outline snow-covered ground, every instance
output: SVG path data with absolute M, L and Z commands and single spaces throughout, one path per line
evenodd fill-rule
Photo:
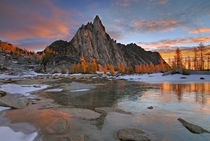
M 33 141 L 36 137 L 38 134 L 39 133 L 35 132 L 31 134 L 29 134 L 27 135 L 21 132 L 16 132 L 11 129 L 12 128 L 6 127 L 0 127 L 0 133 L 1 141 Z
M 108 73 L 109 74 L 105 74 L 102 72 L 97 72 L 97 74 L 101 74 L 103 78 L 104 77 L 110 79 L 108 80 L 119 79 L 123 79 L 131 81 L 148 82 L 169 82 L 173 83 L 182 82 L 205 82 L 210 81 L 210 75 L 202 74 L 198 74 L 184 75 L 180 74 L 166 75 L 164 77 L 162 73 L 144 74 L 139 74 L 125 75 L 121 75 L 117 77 L 115 76 L 116 75 L 112 76 Z M 53 74 L 47 73 L 49 74 L 37 73 L 33 71 L 29 71 L 27 74 L 21 75 L 16 75 L 0 74 L 0 79 L 7 79 L 12 78 L 10 79 L 17 78 L 23 78 L 28 77 L 43 76 L 48 75 L 57 76 L 61 76 L 65 77 L 70 76 L 79 76 L 83 75 L 86 76 L 91 74 L 83 74 L 79 73 L 73 74 L 65 74 L 59 73 Z M 205 79 L 200 79 L 202 77 Z M 93 77 L 93 79 L 95 78 L 97 77 Z
M 210 75 L 200 75 L 196 74 L 192 75 L 188 75 L 176 74 L 163 76 L 162 73 L 154 73 L 152 74 L 138 74 L 128 75 L 124 75 L 116 77 L 116 79 L 124 79 L 130 81 L 148 82 L 168 82 L 172 83 L 187 82 L 210 82 Z M 202 77 L 205 79 L 200 79 Z
M 9 79 L 12 78 L 10 79 L 15 78 L 20 78 L 29 77 L 33 77 L 39 75 L 48 75 L 46 74 L 37 73 L 31 70 L 32 71 L 28 71 L 21 75 L 10 75 L 6 73 L 0 74 L 0 79 Z
M 44 89 L 48 87 L 48 85 L 37 85 L 39 84 L 32 85 L 26 85 L 10 84 L 5 84 L 0 86 L 0 90 L 7 92 L 11 94 L 21 94 L 26 96 L 30 96 L 30 93 L 36 91 Z
M 0 106 L 0 111 L 2 111 L 10 109 L 9 107 L 4 107 Z

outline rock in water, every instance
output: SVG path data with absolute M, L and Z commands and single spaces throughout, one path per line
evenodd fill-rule
M 6 107 L 16 108 L 17 109 L 26 107 L 29 103 L 29 101 L 25 96 L 18 94 L 8 94 L 0 98 L 0 105 Z
M 146 107 L 149 109 L 153 109 L 153 106 L 148 106 L 150 107 Z
M 204 132 L 209 133 L 210 133 L 210 132 L 197 125 L 195 125 L 184 120 L 185 119 L 180 118 L 176 119 L 179 120 L 182 124 L 183 126 L 187 128 L 190 132 L 197 134 L 204 133 Z
M 122 141 L 150 141 L 150 140 L 147 136 L 141 135 L 144 134 L 144 131 L 138 129 L 130 128 L 126 128 L 124 129 L 120 129 L 117 133 L 118 138 Z
M 67 113 L 71 115 L 71 117 L 72 117 L 88 120 L 93 120 L 97 119 L 102 115 L 94 111 L 88 109 L 74 108 L 58 108 L 57 111 L 61 111 Z
M 48 132 L 51 133 L 55 134 L 56 133 L 64 133 L 68 128 L 68 124 L 67 120 L 63 119 L 59 119 L 49 127 L 48 128 Z
M 147 64 L 152 63 L 156 65 L 160 63 L 159 61 L 161 58 L 160 54 L 156 52 L 146 51 L 142 48 L 134 44 L 130 44 L 126 45 L 117 43 L 107 34 L 105 28 L 102 23 L 99 17 L 96 16 L 93 23 L 91 22 L 87 23 L 86 25 L 82 25 L 78 30 L 72 40 L 68 42 L 68 41 L 59 40 L 54 42 L 45 49 L 44 52 L 47 52 L 49 49 L 56 52 L 57 55 L 55 55 L 51 58 L 50 58 L 48 64 L 47 62 L 48 67 L 46 68 L 50 68 L 53 64 L 57 66 L 65 63 L 67 67 L 71 63 L 78 62 L 80 59 L 80 57 L 84 57 L 87 62 L 89 62 L 95 59 L 97 63 L 102 65 L 107 64 L 112 64 L 116 67 L 119 62 L 123 63 L 125 66 L 141 64 Z
M 6 95 L 7 93 L 3 91 L 0 91 L 0 97 L 2 97 Z

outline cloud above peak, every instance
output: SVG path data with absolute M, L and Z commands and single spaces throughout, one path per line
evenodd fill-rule
M 115 5 L 119 6 L 126 7 L 130 6 L 130 4 L 139 2 L 141 0 L 116 0 L 115 3 Z
M 74 25 L 78 23 L 72 18 L 68 11 L 63 10 L 55 6 L 51 1 L 47 0 L 38 0 L 34 1 L 30 0 L 24 0 L 20 2 L 15 1 L 11 2 L 3 0 L 1 3 L 0 8 L 0 18 L 2 22 L 0 22 L 0 37 L 6 38 L 12 40 L 17 40 L 25 38 L 44 38 L 48 39 L 55 38 L 60 38 L 69 37 L 71 36 L 70 32 L 73 24 Z
M 139 22 L 135 20 L 132 20 L 131 23 L 132 23 L 132 27 L 133 29 L 140 30 L 144 32 L 165 32 L 170 30 L 174 30 L 174 28 L 179 27 L 183 25 L 184 24 L 180 21 L 170 19 L 162 20 L 164 19 L 161 19 L 157 20 L 143 20 Z
M 188 44 L 201 43 L 210 42 L 210 37 L 190 37 L 188 38 L 182 38 L 171 40 L 162 40 L 154 42 L 146 43 L 141 43 L 140 41 L 139 45 L 146 49 L 158 49 L 156 48 L 162 49 L 160 48 L 164 49 L 168 49 L 166 48 L 176 45 L 184 44 Z
M 197 28 L 199 29 L 191 30 L 188 32 L 192 34 L 203 33 L 209 33 L 210 32 L 210 28 Z

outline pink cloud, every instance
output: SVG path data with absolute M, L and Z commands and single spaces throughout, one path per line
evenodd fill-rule
M 127 7 L 132 3 L 136 3 L 140 0 L 116 0 L 115 3 L 117 6 Z
M 180 21 L 174 20 L 172 20 L 168 18 L 169 19 L 163 20 L 162 19 L 156 20 L 151 20 L 149 21 L 143 20 L 139 22 L 135 20 L 131 20 L 132 26 L 134 29 L 138 29 L 142 30 L 146 32 L 153 32 L 160 31 L 165 32 L 170 30 L 174 30 L 174 28 L 182 25 Z
M 3 22 L 0 23 L 0 36 L 4 38 L 16 40 L 26 38 L 45 38 L 49 39 L 54 38 L 62 38 L 69 37 L 71 36 L 70 32 L 72 29 L 73 25 L 79 24 L 72 18 L 70 16 L 76 13 L 70 13 L 69 15 L 69 11 L 66 11 L 61 9 L 54 5 L 51 1 L 47 0 L 25 1 L 26 2 L 20 3 L 16 2 L 12 3 L 7 2 L 1 3 L 0 8 L 0 16 Z
M 199 28 L 195 30 L 191 30 L 188 32 L 192 34 L 203 33 L 209 33 L 210 32 L 210 28 Z
M 192 37 L 188 38 L 177 39 L 171 40 L 161 40 L 156 42 L 146 43 L 139 43 L 139 45 L 146 49 L 150 49 L 163 48 L 167 49 L 168 47 L 181 44 L 189 44 L 205 42 L 210 42 L 210 37 Z
M 159 0 L 159 4 L 162 4 L 163 5 L 168 3 L 168 0 Z

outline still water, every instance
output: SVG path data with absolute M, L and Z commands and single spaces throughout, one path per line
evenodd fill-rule
M 115 81 L 106 81 L 98 83 L 94 82 L 81 82 L 85 84 L 91 84 L 91 88 L 84 88 L 88 91 L 72 91 L 66 88 L 71 87 L 72 82 L 64 82 L 59 84 L 55 84 L 54 87 L 63 89 L 63 91 L 51 93 L 44 91 L 39 92 L 39 95 L 45 98 L 52 99 L 57 104 L 67 107 L 72 107 L 85 108 L 93 110 L 100 107 L 112 107 L 120 109 L 131 114 L 115 112 L 110 112 L 103 116 L 99 119 L 94 121 L 90 121 L 72 118 L 70 115 L 55 111 L 52 109 L 37 109 L 36 105 L 29 108 L 18 110 L 12 110 L 1 112 L 0 121 L 0 126 L 8 127 L 14 130 L 28 134 L 32 134 L 33 132 L 38 130 L 39 136 L 35 139 L 39 138 L 43 140 L 60 140 L 68 134 L 81 134 L 85 135 L 85 140 L 90 141 L 118 141 L 116 134 L 117 131 L 122 128 L 126 128 L 130 127 L 144 130 L 151 140 L 158 141 L 183 141 L 187 140 L 196 141 L 205 141 L 210 140 L 210 134 L 206 133 L 200 134 L 194 134 L 188 131 L 176 118 L 182 118 L 189 122 L 196 124 L 210 131 L 210 82 L 198 83 L 185 83 L 181 84 L 159 83 L 150 83 L 130 82 L 122 80 L 117 80 Z M 70 127 L 69 132 L 62 134 L 50 134 L 46 132 L 46 127 L 60 118 L 68 120 Z M 153 109 L 148 109 L 149 106 L 153 106 Z

